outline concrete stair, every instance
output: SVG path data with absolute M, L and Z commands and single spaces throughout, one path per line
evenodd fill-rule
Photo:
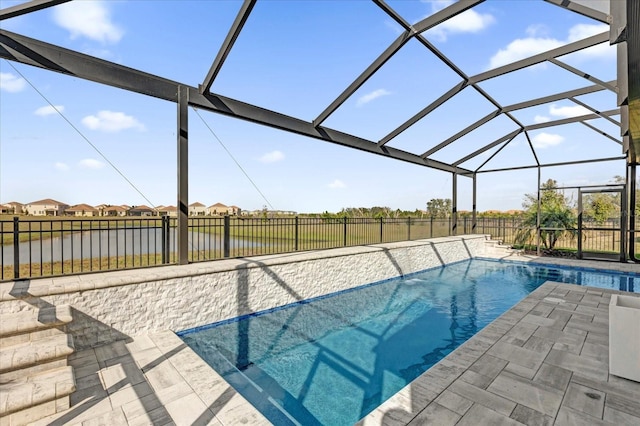
M 17 313 L 0 315 L 0 338 L 2 343 L 0 347 L 0 426 L 23 425 L 69 408 L 69 395 L 75 391 L 76 386 L 72 367 L 67 364 L 67 357 L 75 352 L 72 337 L 65 332 L 66 326 L 72 319 L 70 306 L 52 306 L 38 309 L 32 309 Z
M 485 255 L 488 257 L 502 258 L 521 255 L 523 251 L 514 249 L 509 245 L 503 244 L 503 241 L 499 239 L 493 239 L 492 240 L 490 236 L 485 242 L 486 249 L 485 250 Z

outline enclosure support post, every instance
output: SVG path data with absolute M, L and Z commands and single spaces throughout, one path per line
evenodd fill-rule
M 169 216 L 162 216 L 161 225 L 161 258 L 162 264 L 170 263 L 170 237 Z
M 343 219 L 343 246 L 347 247 L 347 218 L 346 215 Z
M 178 183 L 177 194 L 177 227 L 176 231 L 177 241 L 177 258 L 178 264 L 188 264 L 188 112 L 189 92 L 187 87 L 178 86 L 177 143 L 177 179 Z
M 538 257 L 541 255 L 540 245 L 541 229 L 541 190 L 540 192 L 541 184 L 541 167 L 538 166 L 537 185 L 538 190 L 537 191 L 537 207 L 536 230 L 536 243 L 537 247 L 536 251 Z
M 620 262 L 626 262 L 626 240 L 628 227 L 629 211 L 627 201 L 628 203 L 628 190 L 629 186 L 625 184 L 621 192 L 620 197 L 620 209 L 622 217 L 620 223 L 620 235 L 619 258 Z
M 18 279 L 20 276 L 20 259 L 19 252 L 20 254 L 19 245 L 19 217 L 14 215 L 13 222 L 13 257 L 14 279 Z
M 583 259 L 582 248 L 583 214 L 582 190 L 580 187 L 578 190 L 578 225 L 577 248 L 577 259 Z
M 473 174 L 472 183 L 472 226 L 471 233 L 474 234 L 476 233 L 477 219 L 477 208 L 476 204 L 477 198 L 477 174 L 475 173 Z
M 452 179 L 452 214 L 451 235 L 457 235 L 457 175 L 454 171 Z
M 227 259 L 230 255 L 230 218 L 228 214 L 223 217 L 223 257 Z
M 636 195 L 637 188 L 636 185 L 636 164 L 632 164 L 628 166 L 628 172 L 629 176 L 627 188 L 630 195 L 629 208 L 628 206 L 629 216 L 629 234 L 628 232 L 629 256 L 630 260 L 636 261 L 635 245 L 636 215 L 635 207 L 637 202 Z

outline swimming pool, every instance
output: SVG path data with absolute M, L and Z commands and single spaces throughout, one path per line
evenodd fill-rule
M 353 424 L 436 363 L 544 282 L 555 281 L 640 292 L 640 275 L 604 272 L 516 262 L 474 259 L 376 283 L 244 317 L 237 318 L 178 333 L 186 343 L 275 424 L 342 425 Z

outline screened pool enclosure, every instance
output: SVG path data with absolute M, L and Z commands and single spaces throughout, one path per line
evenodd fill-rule
M 230 2 L 161 2 L 175 10 L 175 19 L 190 21 L 205 13 L 210 23 L 183 34 L 159 23 L 153 46 L 140 43 L 138 49 L 156 52 L 159 66 L 143 71 L 134 64 L 121 64 L 50 43 L 46 36 L 31 38 L 29 26 L 11 25 L 11 30 L 24 28 L 24 34 L 7 30 L 7 24 L 63 6 L 70 0 L 36 0 L 9 4 L 0 11 L 0 59 L 31 66 L 176 104 L 177 193 L 176 262 L 188 263 L 189 149 L 189 108 L 214 113 L 375 155 L 445 172 L 451 175 L 452 225 L 458 224 L 459 184 L 472 183 L 472 232 L 476 232 L 477 178 L 489 173 L 537 171 L 539 189 L 543 170 L 587 164 L 610 164 L 611 176 L 622 176 L 622 182 L 577 185 L 579 209 L 596 194 L 607 193 L 619 200 L 612 223 L 600 232 L 610 232 L 620 260 L 636 259 L 636 167 L 640 158 L 640 1 L 541 0 L 528 2 L 471 0 L 419 2 L 373 0 L 357 2 L 312 2 L 253 0 Z M 416 92 L 400 115 L 399 109 L 381 107 L 375 116 L 352 116 L 345 106 L 390 94 L 373 83 L 390 75 L 401 81 L 405 89 Z M 300 97 L 319 96 L 315 111 L 302 101 L 299 108 L 283 107 L 269 87 L 270 79 L 276 81 L 278 67 L 268 69 L 270 64 L 299 70 L 301 80 L 293 82 Z M 482 27 L 497 17 L 514 33 L 490 59 L 484 46 L 496 44 Z M 558 148 L 558 138 L 548 130 L 560 126 L 579 135 L 584 147 L 574 159 Z M 227 85 L 219 93 L 217 82 L 239 69 L 252 69 L 256 82 L 239 81 L 234 90 Z M 324 87 L 322 78 L 304 76 L 305 69 L 321 66 L 343 86 Z M 245 49 L 253 43 L 259 44 L 254 63 L 234 63 L 234 49 Z M 507 25 L 532 12 L 551 21 L 524 29 Z M 184 79 L 177 81 L 164 73 L 163 63 L 181 61 Z M 469 34 L 465 49 L 453 49 L 443 41 L 457 32 Z M 606 72 L 584 60 L 601 54 L 615 56 Z M 152 23 L 156 2 L 135 2 Z M 351 52 L 356 59 L 348 63 L 334 59 L 330 51 Z M 390 28 L 393 37 L 373 37 L 381 21 Z M 565 24 L 567 37 L 551 37 L 547 29 Z M 600 229 L 583 221 L 579 213 L 579 235 Z M 267 47 L 261 40 L 266 33 L 279 41 Z M 302 15 L 301 3 L 306 3 L 307 10 L 318 10 L 317 16 Z M 540 231 L 544 230 L 538 215 L 536 244 L 540 247 Z M 128 32 L 149 31 L 141 24 L 129 27 Z M 417 79 L 411 69 L 424 66 L 425 72 Z M 205 69 L 209 69 L 196 79 L 192 69 Z M 123 14 L 131 4 L 117 3 Z M 266 92 L 243 88 L 245 82 Z M 286 95 L 295 105 L 293 92 Z M 223 29 L 224 37 L 212 36 Z

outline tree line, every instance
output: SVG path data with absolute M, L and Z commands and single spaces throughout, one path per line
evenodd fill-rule
M 540 232 L 544 248 L 552 250 L 559 239 L 566 235 L 576 236 L 577 232 L 578 212 L 578 201 L 561 190 L 556 180 L 549 179 L 541 185 L 540 196 L 540 226 L 545 229 Z M 414 218 L 449 219 L 452 215 L 452 200 L 448 198 L 437 198 L 427 201 L 425 210 L 417 209 L 413 211 L 394 209 L 387 207 L 354 207 L 344 208 L 338 213 L 324 212 L 315 216 L 325 219 L 358 218 Z M 583 198 L 583 221 L 598 224 L 603 224 L 609 221 L 620 221 L 620 193 L 616 192 L 587 193 Z M 524 195 L 523 210 L 512 212 L 489 211 L 476 213 L 478 218 L 520 218 L 520 228 L 515 242 L 522 244 L 527 244 L 534 240 L 538 213 L 538 192 Z M 635 212 L 640 218 L 640 180 L 637 185 Z M 612 184 L 624 184 L 626 179 L 620 176 L 614 176 Z M 458 218 L 470 217 L 473 212 L 459 211 Z

